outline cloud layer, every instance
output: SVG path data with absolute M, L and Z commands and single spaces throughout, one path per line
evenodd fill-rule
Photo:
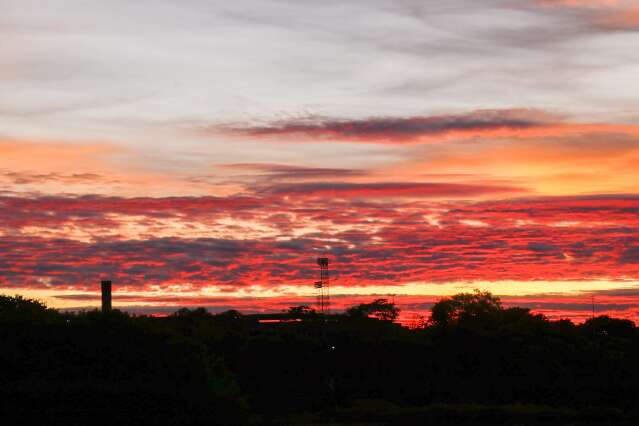
M 464 203 L 415 201 L 387 203 L 363 199 L 336 201 L 327 209 L 322 200 L 312 201 L 289 193 L 269 202 L 267 212 L 258 199 L 173 198 L 169 199 L 69 198 L 3 198 L 0 244 L 7 255 L 1 260 L 2 286 L 27 287 L 93 288 L 100 278 L 109 276 L 122 285 L 143 289 L 153 286 L 187 285 L 199 288 L 220 286 L 238 289 L 256 283 L 275 287 L 289 285 L 308 286 L 314 276 L 313 257 L 323 252 L 330 256 L 335 266 L 335 277 L 343 286 L 394 285 L 412 282 L 429 282 L 521 280 L 523 287 L 527 281 L 548 280 L 639 279 L 639 199 L 635 197 L 609 196 L 524 199 Z
M 435 297 L 474 283 L 503 291 L 514 302 L 550 313 L 569 311 L 581 318 L 587 310 L 577 292 L 630 291 L 639 274 L 638 207 L 639 156 L 638 65 L 631 48 L 639 42 L 638 4 L 629 0 L 497 0 L 296 2 L 273 0 L 162 2 L 102 2 L 95 0 L 70 0 L 62 5 L 29 0 L 3 0 L 0 18 L 0 94 L 0 179 L 0 288 L 46 293 L 64 305 L 94 297 L 98 280 L 112 277 L 131 305 L 205 304 L 267 309 L 263 296 L 278 309 L 287 302 L 307 300 L 315 273 L 314 256 L 330 255 L 342 304 L 401 288 L 404 307 L 423 311 Z M 598 294 L 603 308 L 631 317 L 636 314 L 635 293 Z M 513 293 L 499 286 L 506 281 L 519 289 Z M 420 283 L 444 290 L 439 293 L 416 286 Z

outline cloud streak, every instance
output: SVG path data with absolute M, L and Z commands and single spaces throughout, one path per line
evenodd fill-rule
M 560 115 L 532 109 L 505 109 L 501 110 L 479 110 L 463 114 L 409 117 L 374 117 L 354 120 L 316 119 L 279 121 L 264 126 L 240 125 L 220 125 L 209 128 L 206 132 L 216 133 L 252 139 L 285 142 L 355 142 L 379 144 L 407 144 L 428 143 L 453 139 L 475 140 L 479 139 L 532 140 L 555 137 L 559 138 L 584 136 L 595 137 L 599 135 L 625 135 L 635 138 L 639 136 L 639 127 L 631 124 L 589 123 L 570 122 Z
M 527 192 L 522 188 L 507 186 L 470 184 L 414 182 L 391 183 L 385 182 L 363 183 L 325 182 L 313 182 L 298 184 L 283 184 L 267 187 L 261 190 L 262 193 L 280 195 L 349 198 L 365 197 L 370 198 L 389 198 L 404 197 L 427 198 L 443 198 L 472 197 L 487 194 L 502 194 Z
M 233 135 L 263 138 L 305 138 L 335 140 L 385 141 L 408 142 L 415 142 L 424 137 L 442 136 L 452 134 L 469 135 L 506 130 L 511 132 L 545 126 L 559 119 L 542 111 L 523 109 L 511 109 L 509 110 L 479 110 L 464 114 L 408 117 L 379 117 L 357 120 L 335 120 L 325 119 L 277 122 L 267 126 L 241 126 L 225 125 L 215 127 L 211 130 Z
M 546 6 L 579 9 L 585 9 L 588 13 L 585 18 L 590 25 L 604 31 L 635 31 L 639 30 L 639 7 L 634 1 L 628 0 L 542 0 L 541 4 Z

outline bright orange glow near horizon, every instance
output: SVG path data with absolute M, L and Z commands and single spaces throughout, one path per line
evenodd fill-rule
M 596 315 L 605 315 L 636 320 L 639 309 L 636 299 L 639 288 L 637 281 L 611 281 L 600 280 L 588 282 L 573 281 L 515 282 L 511 281 L 495 282 L 473 282 L 446 284 L 414 283 L 398 286 L 370 286 L 348 287 L 336 285 L 331 286 L 332 312 L 339 313 L 351 306 L 378 298 L 385 298 L 395 303 L 402 309 L 400 320 L 407 324 L 419 317 L 428 318 L 432 304 L 453 294 L 478 290 L 489 291 L 498 296 L 507 307 L 514 306 L 527 307 L 534 313 L 540 313 L 551 319 L 570 319 L 577 322 L 590 318 L 594 309 Z M 303 287 L 284 286 L 272 288 L 257 285 L 235 291 L 225 292 L 213 287 L 206 287 L 196 290 L 172 289 L 149 289 L 142 291 L 128 288 L 116 289 L 114 301 L 117 309 L 145 315 L 168 314 L 182 307 L 204 307 L 213 312 L 222 312 L 229 309 L 235 309 L 245 313 L 281 312 L 292 306 L 307 305 L 315 309 L 315 291 L 311 286 Z M 17 294 L 43 301 L 50 307 L 65 310 L 87 310 L 100 308 L 100 292 L 89 291 L 17 288 L 0 290 L 0 294 L 9 295 Z M 562 288 L 561 292 L 554 291 L 558 285 Z

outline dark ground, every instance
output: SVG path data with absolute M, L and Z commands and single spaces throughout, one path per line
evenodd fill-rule
M 213 424 L 370 425 L 424 424 L 477 425 L 510 424 L 630 425 L 639 423 L 639 332 L 632 322 L 600 316 L 578 326 L 566 321 L 551 321 L 522 309 L 505 309 L 489 300 L 474 299 L 455 307 L 445 306 L 438 320 L 417 329 L 405 329 L 389 321 L 366 317 L 370 312 L 324 317 L 300 309 L 282 317 L 303 321 L 262 324 L 256 318 L 231 311 L 213 316 L 202 309 L 182 310 L 166 318 L 132 317 L 118 311 L 63 314 L 26 299 L 0 297 L 0 423 L 4 425 L 34 424 L 203 425 Z

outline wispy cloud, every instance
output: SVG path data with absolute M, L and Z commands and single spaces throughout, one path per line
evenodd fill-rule
M 442 136 L 454 133 L 468 136 L 502 130 L 516 131 L 545 126 L 558 121 L 558 117 L 538 110 L 518 109 L 509 110 L 480 110 L 464 114 L 409 117 L 376 117 L 358 120 L 343 120 L 317 119 L 276 122 L 266 126 L 223 125 L 214 127 L 210 130 L 234 135 L 258 137 L 297 139 L 343 140 L 384 141 L 392 143 L 415 142 L 424 137 Z
M 639 30 L 639 7 L 635 1 L 629 0 L 541 0 L 541 5 L 577 9 L 584 9 L 588 12 L 584 17 L 587 22 L 600 30 L 620 30 L 635 31 Z
M 359 183 L 329 182 L 313 182 L 298 184 L 281 184 L 262 188 L 260 192 L 269 194 L 303 196 L 315 196 L 345 198 L 361 197 L 368 198 L 386 198 L 403 197 L 426 198 L 445 198 L 468 197 L 486 194 L 500 194 L 526 192 L 525 188 L 519 188 L 510 186 L 446 183 L 414 182 L 391 183 L 387 182 Z
M 223 164 L 216 167 L 238 172 L 255 173 L 267 178 L 277 180 L 295 180 L 337 178 L 365 176 L 369 173 L 367 170 L 357 169 L 330 168 L 322 167 L 313 167 L 266 163 L 236 163 L 232 164 Z

